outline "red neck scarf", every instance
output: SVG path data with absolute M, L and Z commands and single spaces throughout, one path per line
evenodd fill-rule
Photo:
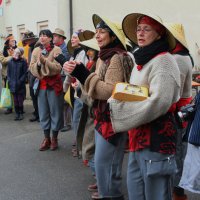
M 177 54 L 176 53 L 181 51 L 185 49 L 182 44 L 178 43 L 177 43 L 175 48 L 173 49 L 171 53 L 173 54 Z

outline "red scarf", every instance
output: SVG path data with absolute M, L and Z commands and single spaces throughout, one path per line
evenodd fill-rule
M 183 47 L 183 45 L 179 43 L 177 43 L 175 48 L 172 50 L 172 54 L 176 54 L 176 53 L 181 51 L 185 49 L 185 47 Z

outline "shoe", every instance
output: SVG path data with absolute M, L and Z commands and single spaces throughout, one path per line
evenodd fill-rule
M 67 125 L 65 126 L 59 131 L 64 132 L 69 131 L 71 129 L 71 125 Z
M 19 120 L 20 115 L 18 114 L 17 113 L 14 120 L 16 121 L 20 121 Z
M 50 138 L 45 138 L 42 143 L 39 150 L 42 151 L 48 150 L 50 148 L 51 142 Z
M 177 194 L 173 193 L 173 200 L 188 200 L 187 195 L 179 196 Z
M 11 114 L 12 113 L 12 109 L 8 109 L 3 113 L 6 114 Z
M 53 151 L 57 149 L 58 149 L 58 142 L 57 138 L 53 138 L 52 136 L 51 142 L 50 149 Z
M 29 119 L 30 122 L 34 122 L 39 120 L 39 117 L 35 117 L 35 115 L 33 118 Z
M 87 167 L 89 167 L 89 163 L 88 162 L 90 161 L 86 160 L 83 160 L 83 165 Z
M 91 197 L 93 200 L 102 199 L 101 196 L 100 198 L 98 192 L 93 192 L 95 193 L 92 193 Z
M 78 157 L 78 153 L 77 150 L 76 150 L 72 152 L 72 156 L 74 157 Z
M 75 140 L 72 145 L 72 147 L 76 147 L 77 143 L 76 144 L 76 140 Z
M 19 116 L 19 120 L 23 120 L 24 118 L 23 114 L 20 114 Z
M 88 191 L 93 192 L 97 192 L 98 190 L 97 183 L 93 184 L 92 184 L 88 186 Z

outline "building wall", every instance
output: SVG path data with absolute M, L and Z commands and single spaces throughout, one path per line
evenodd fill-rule
M 4 13 L 3 17 L 0 17 L 0 22 L 4 23 L 4 26 L 0 26 L 0 31 L 4 36 L 8 34 L 6 30 L 6 27 L 12 27 L 13 33 L 17 40 L 20 40 L 17 27 L 24 24 L 25 25 L 25 29 L 28 29 L 34 32 L 34 34 L 39 34 L 39 31 L 36 23 L 48 20 L 48 28 L 52 31 L 53 31 L 58 27 L 62 28 L 67 34 L 69 25 L 68 18 L 69 20 L 68 13 L 68 0 L 17 0 L 13 0 L 8 4 L 5 3 L 6 0 L 2 0 L 4 1 L 3 5 Z
M 79 28 L 94 30 L 92 19 L 92 14 L 95 13 L 115 21 L 121 22 L 125 15 L 134 12 L 147 12 L 159 15 L 164 21 L 171 22 L 182 23 L 185 28 L 186 39 L 187 39 L 190 51 L 194 59 L 196 65 L 200 66 L 200 55 L 197 54 L 197 49 L 196 42 L 200 47 L 200 30 L 199 26 L 200 22 L 200 14 L 199 10 L 200 6 L 200 0 L 194 0 L 187 1 L 179 0 L 119 0 L 72 0 L 73 4 L 73 27 L 70 27 L 74 30 L 81 29 Z M 0 27 L 0 33 L 6 34 L 5 27 L 12 26 L 14 35 L 17 36 L 17 25 L 25 24 L 26 29 L 30 29 L 36 34 L 38 34 L 37 26 L 37 22 L 47 20 L 49 21 L 49 29 L 53 31 L 57 27 L 64 29 L 69 39 L 70 37 L 69 14 L 69 0 L 11 0 L 10 4 L 6 6 L 4 2 L 4 16 L 0 18 L 0 23 L 5 25 Z
M 200 46 L 200 14 L 199 10 L 200 6 L 200 1 L 198 0 L 183 1 L 183 0 L 130 0 L 96 0 L 73 0 L 74 15 L 74 29 L 81 28 L 90 29 L 94 30 L 92 22 L 92 14 L 98 14 L 102 16 L 106 17 L 114 21 L 122 22 L 123 19 L 127 14 L 135 12 L 144 12 L 151 13 L 155 14 L 159 16 L 165 21 L 170 22 L 181 23 L 184 25 L 186 38 L 187 39 L 190 51 L 194 59 L 196 65 L 200 66 L 200 56 L 197 52 L 197 46 L 194 44 L 196 43 Z

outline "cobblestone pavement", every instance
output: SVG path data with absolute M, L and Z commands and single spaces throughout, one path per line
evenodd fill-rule
M 14 113 L 9 115 L 3 114 L 4 110 L 0 108 L 0 200 L 90 200 L 90 194 L 87 190 L 88 185 L 95 182 L 90 170 L 82 164 L 81 159 L 74 158 L 71 153 L 71 145 L 74 139 L 73 135 L 71 131 L 62 133 L 59 136 L 59 141 L 60 147 L 58 151 L 48 151 L 42 152 L 38 151 L 39 146 L 43 137 L 39 124 L 36 122 L 31 123 L 29 120 L 32 110 L 31 103 L 28 99 L 25 103 L 25 119 L 22 121 L 14 121 Z M 127 199 L 126 183 L 127 154 L 125 156 L 123 175 L 123 188 L 126 199 Z M 189 200 L 199 200 L 200 196 L 192 194 L 189 194 Z

